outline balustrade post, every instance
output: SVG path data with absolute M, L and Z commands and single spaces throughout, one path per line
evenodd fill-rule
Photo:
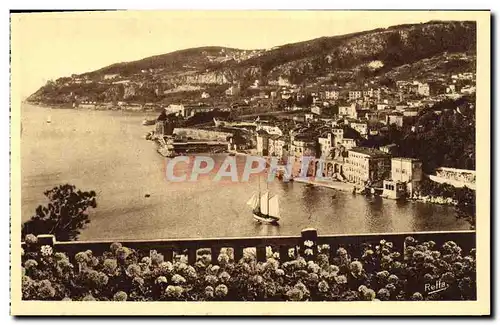
M 163 253 L 164 255 L 164 260 L 169 262 L 173 262 L 173 250 L 172 248 L 168 248 L 166 249 L 165 249 Z
M 289 251 L 290 247 L 286 246 L 281 246 L 279 248 L 279 252 L 281 264 L 282 263 L 290 260 Z
M 211 262 L 212 264 L 216 264 L 218 263 L 218 259 L 220 252 L 220 248 L 216 247 L 211 247 Z
M 56 239 L 54 235 L 38 235 L 37 238 L 37 245 L 41 247 L 42 246 L 49 245 L 47 246 L 53 247 L 56 241 Z
M 35 237 L 37 238 L 36 243 L 30 244 L 25 244 L 26 248 L 31 251 L 37 251 L 39 252 L 41 247 L 44 246 L 49 246 L 53 248 L 56 241 L 56 240 L 55 236 L 51 235 L 39 235 Z
M 196 263 L 197 255 L 197 249 L 195 248 L 188 248 L 187 252 L 188 258 L 188 264 L 192 265 Z
M 318 238 L 317 230 L 313 228 L 308 228 L 303 230 L 302 230 L 301 234 L 300 253 L 307 261 L 314 260 L 317 254 L 317 236 Z
M 257 261 L 260 262 L 265 262 L 267 260 L 266 253 L 266 246 L 257 246 L 256 249 L 256 253 Z
M 338 247 L 338 243 L 334 242 L 329 242 L 328 244 L 330 245 L 329 252 L 329 259 L 330 263 L 333 262 L 333 261 L 336 256 L 337 251 Z
M 237 247 L 233 247 L 234 261 L 236 263 L 238 263 L 243 257 L 243 252 L 244 248 L 243 247 L 235 246 Z

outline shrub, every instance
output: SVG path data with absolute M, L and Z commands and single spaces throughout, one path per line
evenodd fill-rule
M 111 245 L 110 250 L 97 257 L 89 250 L 75 254 L 73 264 L 67 255 L 48 246 L 34 251 L 35 237 L 27 236 L 27 252 L 22 257 L 22 297 L 27 300 L 122 301 L 151 301 L 172 300 L 195 301 L 225 300 L 236 301 L 307 301 L 355 301 L 435 300 L 476 299 L 476 263 L 475 250 L 467 253 L 452 240 L 439 247 L 432 241 L 419 243 L 415 238 L 407 237 L 404 251 L 397 251 L 391 242 L 383 241 L 376 245 L 362 244 L 355 247 L 341 247 L 318 254 L 314 259 L 307 261 L 300 256 L 286 262 L 274 257 L 268 258 L 266 262 L 259 262 L 251 255 L 246 256 L 240 261 L 233 261 L 224 251 L 217 260 L 221 265 L 212 265 L 210 260 L 202 261 L 201 257 L 194 265 L 188 265 L 181 257 L 175 262 L 165 261 L 162 255 L 154 251 L 136 251 L 116 243 Z M 424 283 L 434 283 L 439 280 L 444 281 L 450 288 L 430 295 L 425 293 Z

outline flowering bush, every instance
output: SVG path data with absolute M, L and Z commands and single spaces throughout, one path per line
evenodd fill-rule
M 310 254 L 315 247 L 313 242 L 307 242 L 305 246 L 309 249 L 305 258 L 299 255 L 288 261 L 272 251 L 268 252 L 266 262 L 258 262 L 252 254 L 245 254 L 240 261 L 234 261 L 232 250 L 222 250 L 216 261 L 212 261 L 209 250 L 199 250 L 196 261 L 192 266 L 184 256 L 178 255 L 171 261 L 165 261 L 164 256 L 156 251 L 137 251 L 114 242 L 104 254 L 95 254 L 89 250 L 69 256 L 48 246 L 37 246 L 36 236 L 27 236 L 22 256 L 22 299 L 31 300 L 129 301 L 275 301 L 336 301 L 453 300 L 457 299 L 476 300 L 476 261 L 475 250 L 466 253 L 456 242 L 449 241 L 438 247 L 434 241 L 420 242 L 411 237 L 406 238 L 404 250 L 395 249 L 393 243 L 383 240 L 375 245 L 363 244 L 352 247 L 331 247 L 323 244 L 316 248 L 317 254 L 311 258 Z

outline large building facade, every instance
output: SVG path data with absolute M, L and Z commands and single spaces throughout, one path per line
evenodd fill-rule
M 418 188 L 423 176 L 422 167 L 422 163 L 419 159 L 395 157 L 391 159 L 391 178 L 384 180 L 383 187 L 383 195 L 389 198 L 398 199 L 405 196 L 412 197 Z
M 378 183 L 381 185 L 383 180 L 389 177 L 391 166 L 390 155 L 386 153 L 376 149 L 361 147 L 356 147 L 348 150 L 348 156 L 344 165 L 344 172 L 346 177 L 349 182 L 362 186 L 371 185 Z

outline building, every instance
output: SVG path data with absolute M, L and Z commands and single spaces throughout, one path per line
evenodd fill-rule
M 171 104 L 165 108 L 165 112 L 167 115 L 170 114 L 174 114 L 184 116 L 185 110 L 185 109 L 184 105 L 180 104 Z
M 344 148 L 348 150 L 353 148 L 357 146 L 357 143 L 355 139 L 345 138 L 343 138 L 341 144 Z
M 321 115 L 322 113 L 322 108 L 319 106 L 314 105 L 314 106 L 311 107 L 311 113 L 318 115 Z
M 211 97 L 209 93 L 208 92 L 204 92 L 201 94 L 201 97 L 202 99 L 206 99 Z
M 120 75 L 118 74 L 105 74 L 104 76 L 104 80 L 109 80 L 117 78 Z
M 339 91 L 335 90 L 327 90 L 323 92 L 323 94 L 322 98 L 326 100 L 338 100 L 340 95 Z
M 278 79 L 278 82 L 277 82 L 279 86 L 284 87 L 290 86 L 291 84 L 287 78 L 283 78 L 281 75 Z
M 287 143 L 284 137 L 275 135 L 271 135 L 268 140 L 268 152 L 269 156 L 273 156 L 278 158 L 279 159 L 283 159 L 285 156 L 287 149 Z
M 420 160 L 411 158 L 399 158 L 391 158 L 391 178 L 383 181 L 383 195 L 389 198 L 396 199 L 407 196 L 408 197 L 412 197 L 418 189 L 418 188 L 423 176 L 422 167 L 422 163 Z
M 393 125 L 393 124 L 399 127 L 403 127 L 404 122 L 404 118 L 403 114 L 397 113 L 391 113 L 393 114 L 388 114 L 386 117 L 386 125 Z
M 198 105 L 193 105 L 185 106 L 184 109 L 182 116 L 185 118 L 187 118 L 193 116 L 198 113 L 204 113 L 213 111 L 215 108 L 211 106 L 200 104 Z
M 423 83 L 416 81 L 415 80 L 411 86 L 411 88 L 410 92 L 422 96 L 426 96 L 426 97 L 430 96 L 430 87 L 428 83 Z
M 269 135 L 266 131 L 261 130 L 257 132 L 257 154 L 263 156 L 267 156 L 269 153 Z
M 476 92 L 476 87 L 474 86 L 469 86 L 471 85 L 463 87 L 462 87 L 460 91 L 463 94 L 471 94 Z
M 363 92 L 363 96 L 369 98 L 375 98 L 378 100 L 380 100 L 381 94 L 381 90 L 377 88 L 378 89 L 369 88 L 371 89 L 364 90 Z
M 256 129 L 256 131 L 262 130 L 266 132 L 271 135 L 274 135 L 281 136 L 284 134 L 278 126 L 269 125 L 258 123 Z
M 353 91 L 349 91 L 349 97 L 348 97 L 350 101 L 359 99 L 363 97 L 363 92 L 359 90 L 351 90 Z
M 333 145 L 336 146 L 338 145 L 342 145 L 344 137 L 344 130 L 341 128 L 334 128 L 332 129 L 333 139 Z
M 357 112 L 357 108 L 355 103 L 350 104 L 352 105 L 346 106 L 339 106 L 339 115 L 341 116 L 345 116 L 356 119 L 358 117 Z
M 311 139 L 307 139 L 303 137 L 296 136 L 294 140 L 291 142 L 290 153 L 296 157 L 296 158 L 300 158 L 304 156 L 315 156 L 315 141 Z
M 314 114 L 310 113 L 305 113 L 305 120 L 306 122 L 311 121 L 315 120 L 314 119 Z
M 440 183 L 446 183 L 458 188 L 467 187 L 471 189 L 475 190 L 476 186 L 476 174 L 475 170 L 456 169 L 456 168 L 441 167 L 436 169 L 436 175 L 429 175 L 429 179 L 435 182 Z
M 406 117 L 414 117 L 418 116 L 419 111 L 417 110 L 419 109 L 407 109 L 403 111 L 403 116 Z
M 301 171 L 303 160 L 302 162 L 303 157 L 310 157 L 314 158 L 316 155 L 316 141 L 313 139 L 306 136 L 296 135 L 291 142 L 290 149 L 290 156 L 293 157 L 292 175 L 297 176 L 301 174 L 302 170 Z M 309 175 L 309 166 L 308 168 L 307 175 Z
M 404 182 L 421 182 L 423 173 L 422 170 L 422 163 L 419 159 L 399 157 L 391 158 L 391 178 L 393 181 Z
M 379 149 L 380 150 L 387 153 L 391 155 L 394 155 L 397 151 L 398 148 L 396 144 L 392 143 L 394 144 L 389 144 L 384 146 L 380 146 Z
M 324 159 L 326 159 L 330 156 L 332 148 L 335 147 L 335 142 L 334 138 L 333 133 L 328 132 L 328 133 L 322 135 L 322 136 L 318 137 L 318 141 L 320 153 L 320 157 Z
M 174 127 L 174 123 L 173 123 L 167 119 L 158 119 L 155 124 L 155 131 L 156 135 L 160 136 L 171 136 L 173 135 Z
M 378 114 L 377 112 L 369 112 L 365 114 L 365 117 L 367 121 L 372 122 L 377 122 L 379 121 Z
M 454 93 L 456 92 L 456 88 L 454 84 L 451 84 L 447 86 L 446 91 L 447 95 L 449 93 Z
M 169 114 L 173 114 L 187 118 L 193 116 L 198 113 L 209 112 L 214 110 L 214 107 L 206 105 L 201 104 L 195 105 L 188 105 L 186 106 L 182 104 L 171 104 L 164 109 L 166 114 L 169 115 Z
M 383 180 L 389 177 L 391 170 L 391 164 L 390 155 L 377 149 L 362 147 L 358 147 L 348 150 L 348 156 L 344 165 L 344 172 L 348 181 L 362 186 L 368 186 L 378 184 L 382 185 Z
M 377 110 L 384 110 L 388 108 L 389 106 L 388 104 L 384 103 L 381 103 L 377 104 Z
M 350 125 L 350 127 L 357 131 L 361 136 L 366 138 L 368 135 L 368 124 L 364 122 L 351 122 Z
M 240 92 L 240 86 L 238 85 L 232 85 L 232 86 L 228 88 L 225 92 L 226 96 L 235 96 L 239 94 Z

